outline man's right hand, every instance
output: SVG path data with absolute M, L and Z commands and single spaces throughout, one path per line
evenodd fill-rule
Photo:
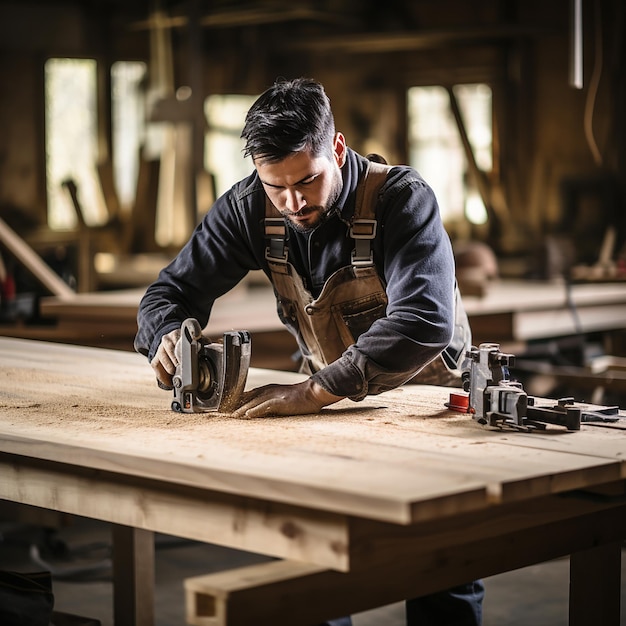
M 175 373 L 179 360 L 179 356 L 176 349 L 180 338 L 180 329 L 176 329 L 162 337 L 161 341 L 156 353 L 151 362 L 151 365 L 161 386 L 167 389 L 172 389 L 173 385 L 172 378 Z

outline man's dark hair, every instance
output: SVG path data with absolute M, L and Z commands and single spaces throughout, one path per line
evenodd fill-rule
M 331 110 L 330 101 L 321 84 L 310 78 L 300 78 L 292 80 L 278 80 L 256 100 L 247 113 L 244 127 L 241 136 L 246 141 L 244 149 L 245 156 L 274 162 L 279 161 L 293 153 L 310 150 L 313 156 L 332 155 L 332 142 L 335 132 L 334 118 Z

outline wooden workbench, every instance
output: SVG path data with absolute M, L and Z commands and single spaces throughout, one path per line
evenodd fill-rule
M 515 343 L 592 332 L 626 329 L 626 283 L 574 284 L 569 292 L 563 281 L 537 281 L 501 280 L 490 284 L 483 296 L 464 296 L 463 300 L 471 323 L 475 344 L 486 342 Z M 56 321 L 56 326 L 42 331 L 50 333 L 41 337 L 90 345 L 131 349 L 136 329 L 137 308 L 144 288 L 124 291 L 78 294 L 72 298 L 56 297 L 43 298 L 40 303 L 42 315 Z M 287 333 L 277 316 L 274 296 L 269 286 L 241 287 L 217 300 L 207 330 L 219 336 L 224 330 L 244 328 L 258 335 Z M 287 350 L 295 349 L 295 343 L 289 342 Z M 10 333 L 9 329 L 0 329 L 0 335 Z M 23 333 L 29 329 L 17 329 Z
M 153 532 L 160 532 L 310 564 L 317 568 L 294 603 L 263 605 L 253 607 L 259 623 L 304 624 L 363 610 L 571 553 L 571 624 L 619 625 L 620 547 L 626 535 L 626 430 L 584 425 L 578 433 L 551 427 L 544 433 L 503 432 L 482 427 L 465 414 L 447 411 L 448 389 L 410 385 L 355 404 L 346 400 L 315 415 L 257 420 L 238 420 L 218 414 L 185 415 L 169 411 L 170 394 L 158 389 L 146 360 L 133 353 L 0 337 L 0 499 L 98 519 L 113 523 L 115 547 L 115 626 L 153 624 Z M 298 374 L 252 369 L 248 385 L 301 380 Z
M 132 351 L 134 338 L 137 332 L 137 308 L 146 288 L 76 294 L 71 297 L 50 296 L 41 299 L 40 308 L 42 316 L 52 323 L 46 325 L 0 325 L 0 336 L 42 340 Z M 276 302 L 272 289 L 266 286 L 250 286 L 243 284 L 216 300 L 205 334 L 218 341 L 226 331 L 244 329 L 250 332 L 256 347 L 252 363 L 255 367 L 289 370 L 296 370 L 298 365 L 291 357 L 297 350 L 296 341 L 280 322 L 276 310 Z
M 523 342 L 586 333 L 626 329 L 626 282 L 607 283 L 584 283 L 568 285 L 562 280 L 540 281 L 500 280 L 490 285 L 483 296 L 464 296 L 463 300 L 472 328 L 475 343 L 490 342 Z

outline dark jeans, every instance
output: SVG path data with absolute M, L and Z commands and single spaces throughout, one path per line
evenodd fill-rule
M 484 596 L 484 586 L 482 581 L 478 580 L 471 583 L 455 587 L 445 591 L 413 599 L 406 602 L 406 610 L 407 626 L 480 626 L 482 622 L 482 604 Z M 320 626 L 352 626 L 351 617 L 345 617 L 326 622 Z

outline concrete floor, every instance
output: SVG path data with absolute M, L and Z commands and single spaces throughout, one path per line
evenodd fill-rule
M 0 523 L 0 569 L 27 572 L 44 569 L 31 552 L 33 545 L 41 545 L 40 554 L 51 570 L 59 573 L 52 578 L 56 610 L 97 619 L 104 626 L 113 626 L 112 609 L 112 588 L 108 564 L 110 535 L 108 525 L 73 517 L 70 525 L 62 527 L 44 542 L 41 529 L 30 526 Z M 484 579 L 487 591 L 484 608 L 484 626 L 566 626 L 568 622 L 568 587 L 569 561 L 565 558 Z M 266 560 L 260 556 L 216 546 L 183 541 L 171 537 L 156 535 L 156 626 L 184 626 L 185 618 L 183 578 Z M 354 626 L 405 626 L 403 603 L 398 603 L 352 616 Z M 626 625 L 626 558 L 622 558 L 622 603 L 621 624 Z M 72 568 L 78 565 L 94 565 L 93 573 L 71 576 Z M 86 551 L 80 558 L 73 553 L 69 559 L 63 552 L 69 548 L 72 552 L 81 548 Z

